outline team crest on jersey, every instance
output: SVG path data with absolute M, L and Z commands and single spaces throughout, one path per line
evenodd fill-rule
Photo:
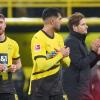
M 40 44 L 36 44 L 34 49 L 36 50 L 34 51 L 39 51 L 41 49 Z

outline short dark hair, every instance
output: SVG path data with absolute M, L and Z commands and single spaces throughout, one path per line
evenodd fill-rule
M 4 15 L 0 13 L 0 18 L 4 19 L 5 21 L 5 19 Z
M 73 25 L 78 26 L 81 19 L 85 18 L 85 17 L 82 13 L 78 12 L 74 13 L 71 17 L 70 15 L 68 22 L 68 27 L 70 31 L 73 31 Z
M 58 17 L 58 13 L 59 14 L 63 15 L 62 14 L 60 10 L 61 9 L 56 8 L 47 8 L 43 10 L 42 17 L 44 21 L 46 19 L 53 16 Z

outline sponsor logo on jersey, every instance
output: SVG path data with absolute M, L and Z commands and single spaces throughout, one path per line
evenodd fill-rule
M 4 53 L 0 53 L 0 63 L 3 64 L 8 64 L 8 54 Z

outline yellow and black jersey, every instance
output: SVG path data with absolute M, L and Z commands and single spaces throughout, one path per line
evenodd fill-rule
M 6 37 L 4 41 L 0 42 L 0 63 L 2 64 L 6 63 L 4 64 L 8 64 L 6 65 L 8 66 L 12 65 L 12 60 L 15 59 L 19 58 L 19 47 L 16 41 L 13 40 L 7 37 Z
M 5 40 L 0 42 L 0 64 L 4 64 L 5 68 L 9 68 L 12 64 L 12 60 L 15 59 L 15 60 L 19 58 L 20 57 L 19 52 L 19 47 L 16 41 L 13 40 L 8 37 L 6 37 Z M 0 72 L 0 92 L 10 92 L 13 90 L 11 89 L 12 85 L 10 84 L 12 84 L 11 79 L 12 79 L 12 75 L 11 72 Z
M 35 34 L 32 39 L 31 44 L 32 59 L 33 61 L 33 68 L 31 76 L 31 82 L 32 80 L 34 81 L 43 80 L 50 79 L 49 81 L 51 82 L 52 80 L 53 82 L 52 77 L 56 76 L 56 78 L 60 76 L 55 74 L 58 74 L 61 68 L 60 66 L 61 62 L 61 60 L 63 57 L 61 53 L 59 52 L 60 48 L 64 47 L 64 42 L 62 38 L 59 34 L 55 33 L 54 32 L 54 36 L 52 38 L 49 36 L 42 30 L 41 30 Z M 66 62 L 66 66 L 69 66 L 70 62 L 70 58 L 68 57 L 67 57 L 62 60 L 65 64 Z M 31 89 L 31 84 L 30 87 Z

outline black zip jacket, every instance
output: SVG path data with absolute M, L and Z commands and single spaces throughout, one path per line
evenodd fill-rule
M 64 70 L 63 79 L 63 84 L 64 90 L 68 96 L 69 99 L 67 100 L 86 100 L 87 97 L 91 96 L 90 95 L 88 90 L 89 86 L 88 87 L 90 72 L 91 66 L 92 68 L 97 61 L 98 61 L 98 57 L 96 53 L 92 51 L 88 51 L 87 46 L 86 48 L 85 40 L 86 36 L 85 34 L 81 34 L 76 32 L 71 32 L 69 36 L 65 41 L 65 45 L 66 47 L 70 47 L 70 54 L 71 62 L 70 67 Z M 82 98 L 83 95 L 85 98 L 86 99 L 83 99 Z M 81 96 L 81 99 L 78 98 L 80 98 Z

